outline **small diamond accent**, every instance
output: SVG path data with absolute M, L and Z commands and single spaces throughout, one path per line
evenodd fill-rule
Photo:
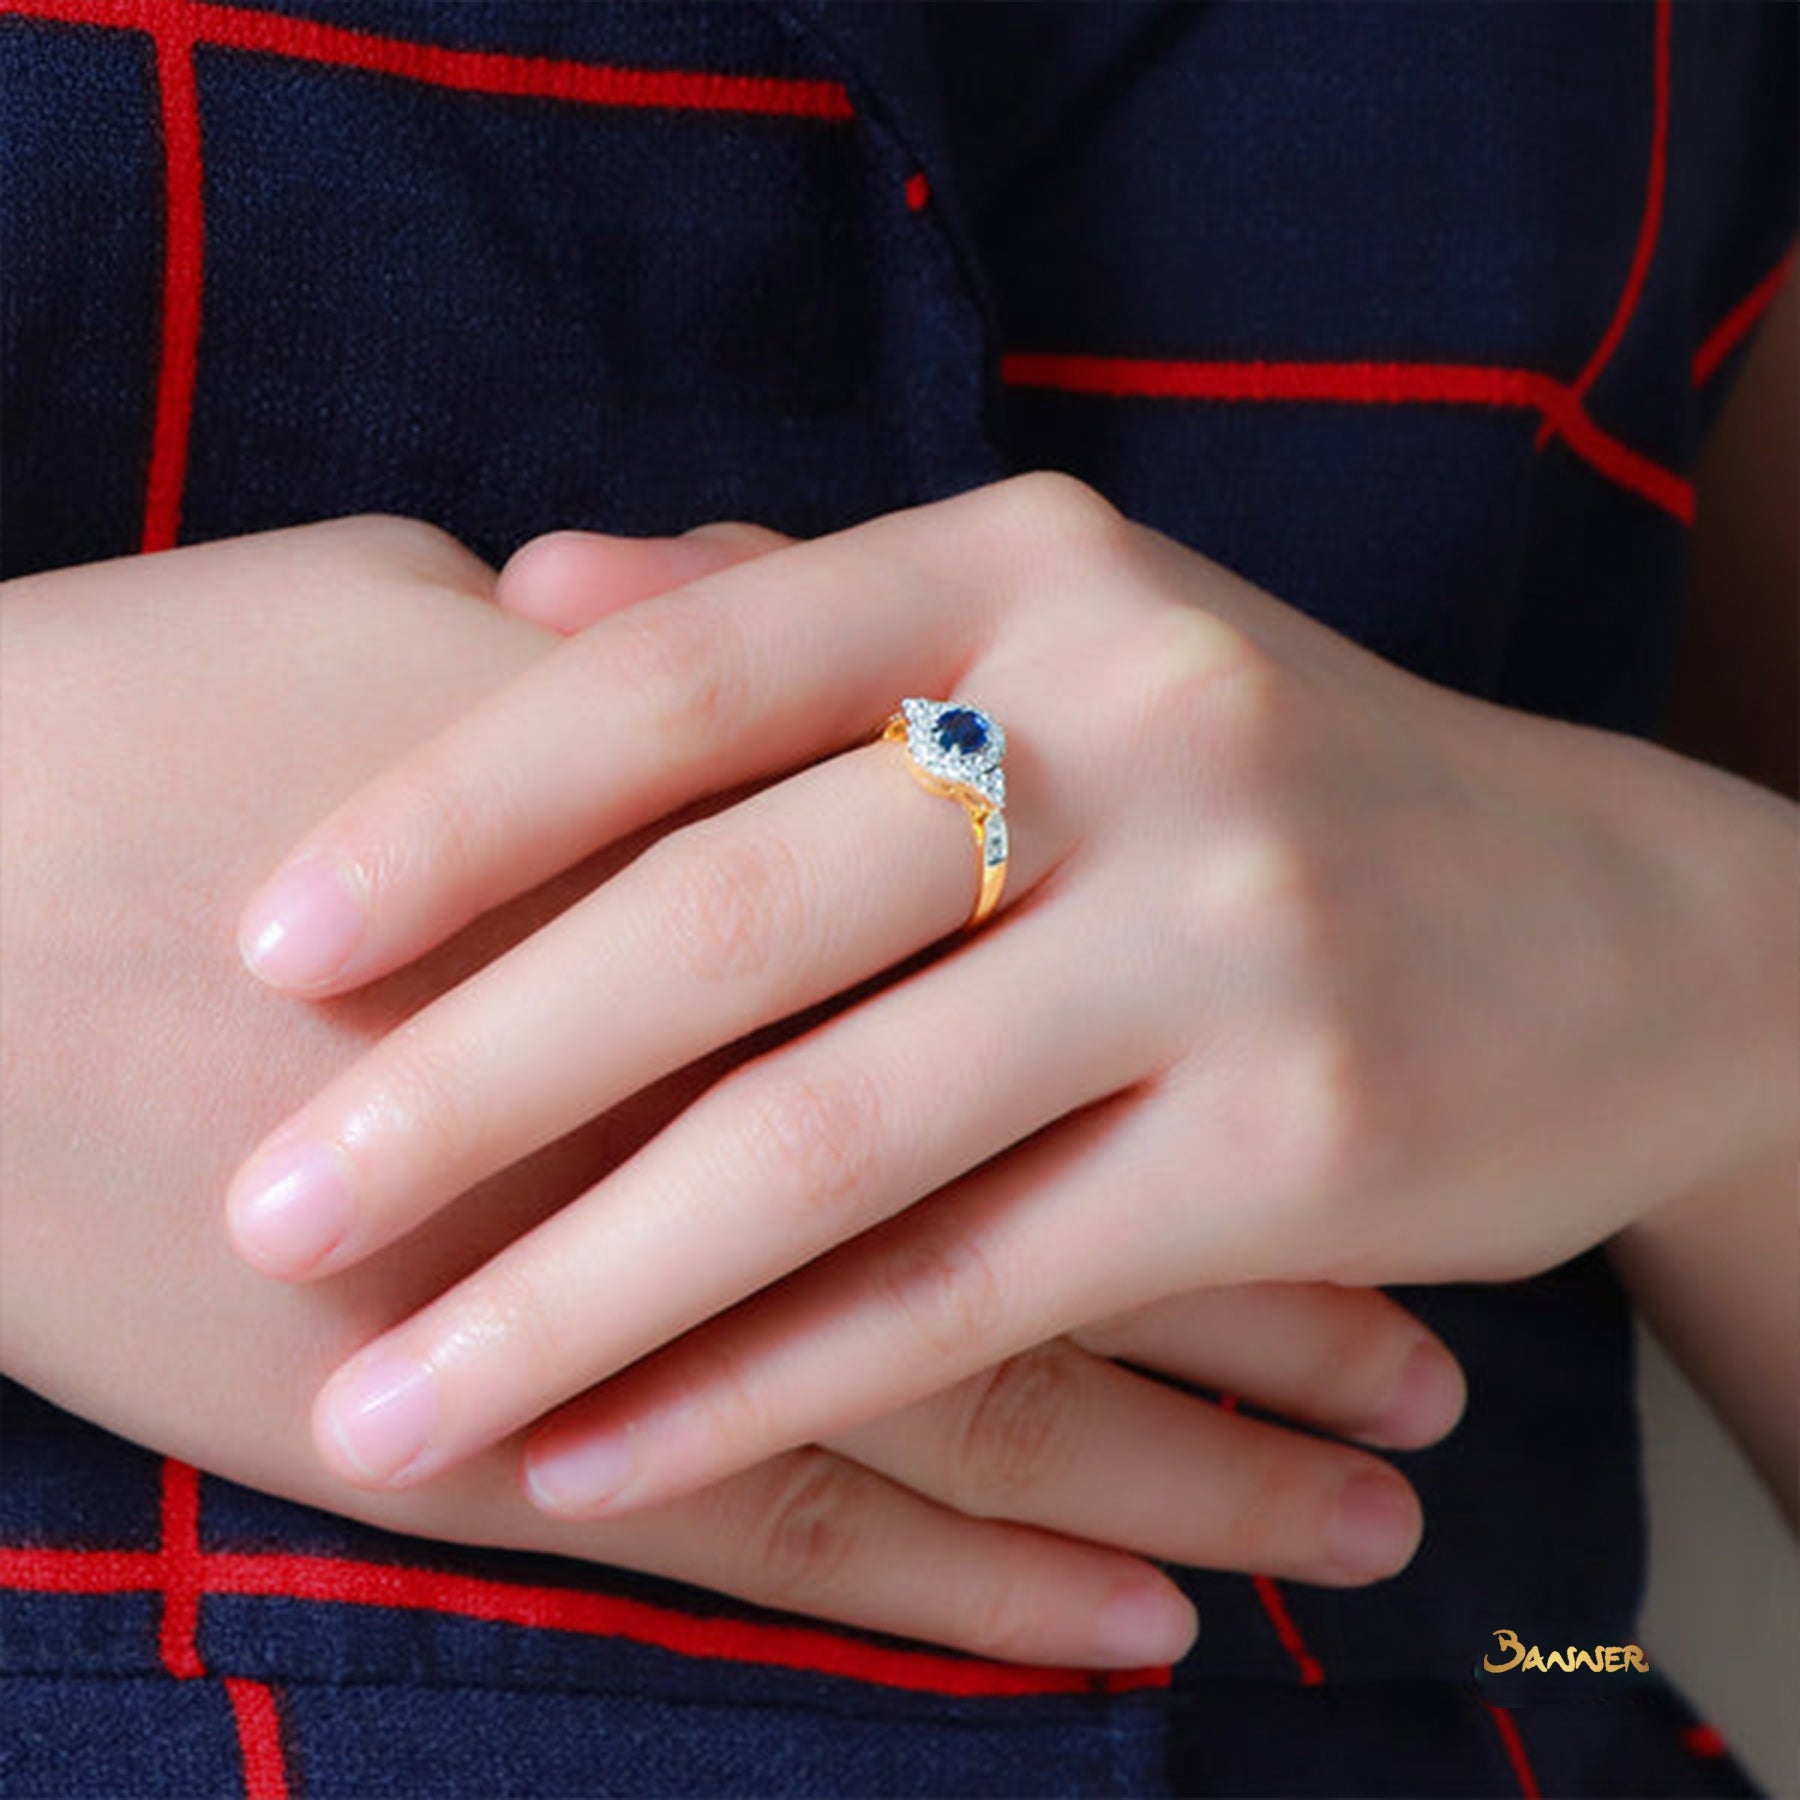
M 1008 854 L 1006 821 L 1003 813 L 996 812 L 989 815 L 985 825 L 984 846 L 984 864 L 988 867 L 996 866 L 1006 860 Z

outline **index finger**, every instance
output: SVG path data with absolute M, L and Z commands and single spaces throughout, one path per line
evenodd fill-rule
M 603 619 L 361 790 L 308 835 L 246 907 L 239 932 L 248 964 L 270 985 L 316 997 L 346 991 L 412 960 L 482 913 L 688 803 L 815 761 L 871 733 L 907 692 L 951 692 L 992 630 L 1007 569 L 1018 565 L 1022 543 L 1041 556 L 1046 535 L 1066 538 L 1070 490 L 1087 496 L 1075 510 L 1088 518 L 1108 504 L 1069 477 L 1032 474 L 780 550 L 715 573 Z M 980 507 L 981 531 L 967 528 Z

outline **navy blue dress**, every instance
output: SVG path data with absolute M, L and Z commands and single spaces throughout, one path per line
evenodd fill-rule
M 658 535 L 731 516 L 810 536 L 1040 465 L 1073 470 L 1139 517 L 1426 677 L 1507 704 L 1645 734 L 1657 727 L 1672 662 L 1698 447 L 1777 280 L 1795 228 L 1796 13 L 1790 6 L 580 4 L 330 0 L 235 6 L 158 0 L 0 0 L 6 575 L 371 509 L 434 520 L 492 560 L 551 526 Z M 1349 1592 L 1184 1570 L 1205 1629 L 1181 1667 L 1113 1678 L 1001 1666 L 787 1618 L 628 1573 L 395 1537 L 257 1494 L 139 1450 L 9 1387 L 0 1493 L 1 1783 L 8 1795 L 1189 1794 L 1733 1794 L 1753 1791 L 1723 1743 L 1658 1675 L 1483 1675 L 1499 1627 L 1546 1648 L 1632 1641 L 1644 1556 L 1628 1306 L 1594 1252 L 1529 1282 L 1393 1290 L 1450 1343 L 1470 1375 L 1468 1417 L 1444 1445 L 1395 1458 L 1422 1494 L 1427 1536 L 1400 1578 Z

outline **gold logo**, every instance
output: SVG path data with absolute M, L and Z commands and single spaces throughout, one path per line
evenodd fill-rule
M 1509 1653 L 1504 1660 L 1496 1661 L 1484 1656 L 1481 1667 L 1492 1674 L 1514 1670 L 1537 1671 L 1561 1670 L 1567 1672 L 1584 1669 L 1594 1673 L 1632 1671 L 1648 1674 L 1647 1657 L 1638 1645 L 1596 1645 L 1592 1651 L 1570 1646 L 1564 1651 L 1541 1652 L 1536 1645 L 1526 1646 L 1512 1630 L 1498 1629 L 1493 1633 L 1499 1640 L 1500 1651 Z

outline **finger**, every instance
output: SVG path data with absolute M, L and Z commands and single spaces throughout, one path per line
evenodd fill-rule
M 1430 1333 L 1384 1297 L 1257 1281 L 1253 1268 L 1232 1266 L 1242 1222 L 1230 1219 L 1213 1235 L 1187 1221 L 1208 1211 L 1204 1194 L 1177 1193 L 1161 1122 L 1128 1091 L 1067 1119 L 714 1319 L 561 1409 L 532 1435 L 525 1452 L 533 1495 L 550 1510 L 587 1514 L 637 1507 L 706 1483 L 795 1443 L 832 1439 L 1097 1318 L 1110 1323 L 1081 1334 L 1094 1345 L 1215 1387 L 1225 1373 L 1245 1398 L 1292 1408 L 1292 1416 L 1399 1446 L 1432 1441 L 1455 1424 L 1465 1397 L 1459 1369 Z M 1237 1292 L 1221 1286 L 1122 1314 L 1120 1299 L 1171 1285 L 1190 1290 L 1208 1264 L 1221 1283 L 1255 1282 Z M 1177 1239 L 1177 1215 L 1198 1251 Z
M 832 1438 L 831 1447 L 966 1515 L 1016 1521 L 1180 1564 L 1278 1575 L 1326 1585 L 1359 1584 L 1397 1572 L 1414 1554 L 1423 1527 L 1418 1497 L 1398 1473 L 1373 1455 L 1230 1412 L 1093 1356 L 1065 1339 L 1041 1345 L 903 1411 Z
M 1097 1240 L 1095 1220 L 1122 1219 L 1110 1197 L 1149 1188 L 1160 1147 L 1128 1095 L 1056 1125 L 1005 1157 L 858 1238 L 565 1406 L 532 1434 L 525 1453 L 532 1495 L 549 1510 L 587 1516 L 645 1505 L 711 1481 L 793 1444 L 830 1439 L 949 1387 L 1070 1329 L 1089 1347 L 1236 1394 L 1289 1416 L 1398 1448 L 1435 1441 L 1456 1424 L 1466 1396 L 1459 1367 L 1439 1341 L 1384 1295 L 1264 1282 L 1190 1292 L 1082 1329 L 1078 1321 L 1112 1314 L 1106 1296 L 1126 1282 L 1149 1286 L 1166 1257 L 1123 1225 Z
M 1041 940 L 1006 923 L 980 940 L 980 981 L 963 980 L 957 957 L 931 967 L 726 1077 L 606 1179 L 336 1372 L 314 1410 L 320 1452 L 350 1481 L 413 1483 L 466 1456 L 988 1158 L 1134 1074 L 1148 1050 L 1142 1024 L 1124 1015 L 1106 991 L 1107 970 L 1084 963 L 1055 991 L 1043 981 Z M 1078 1036 L 1064 1029 L 1068 1005 L 1088 1022 Z
M 667 835 L 595 892 L 385 1038 L 269 1137 L 231 1182 L 225 1208 L 238 1251 L 264 1272 L 292 1278 L 336 1272 L 393 1239 L 457 1195 L 672 1071 L 760 1026 L 849 989 L 923 949 L 967 915 L 979 882 L 978 859 L 964 809 L 920 788 L 897 745 L 873 744 L 820 764 L 709 819 Z M 1036 823 L 1029 766 L 1014 796 L 1020 827 L 1009 879 L 1027 890 L 1061 850 Z
M 499 1450 L 423 1488 L 398 1493 L 307 1496 L 371 1522 L 418 1535 L 462 1540 L 477 1532 L 485 1541 L 623 1567 L 731 1595 L 751 1604 L 951 1648 L 970 1655 L 1059 1668 L 1144 1668 L 1174 1661 L 1190 1647 L 1197 1628 L 1192 1605 L 1163 1573 L 1129 1553 L 1014 1524 L 964 1516 L 850 1459 L 814 1447 L 782 1456 L 715 1487 L 627 1519 L 581 1522 L 550 1518 L 522 1503 L 515 1456 Z M 913 1649 L 873 1652 L 900 1685 L 927 1673 L 942 1683 L 946 1666 Z M 764 1659 L 792 1653 L 805 1628 L 783 1624 L 782 1643 L 763 1647 Z M 964 1665 L 973 1693 L 990 1688 L 993 1672 Z
M 580 631 L 627 607 L 793 542 L 781 534 L 747 523 L 720 520 L 674 538 L 636 538 L 570 531 L 554 532 L 530 541 L 512 556 L 496 578 L 495 601 L 503 609 L 566 635 Z
M 476 917 L 608 843 L 703 795 L 791 769 L 868 737 L 906 694 L 949 694 L 987 636 L 1003 583 L 966 548 L 951 555 L 959 509 L 978 503 L 962 496 L 753 559 L 606 617 L 355 795 L 304 840 L 241 915 L 239 941 L 251 969 L 274 986 L 315 995 L 344 991 L 411 959 Z
M 1399 1304 L 1376 1290 L 1317 1283 L 1259 1282 L 1181 1294 L 1070 1333 L 1076 1342 L 1097 1354 L 1130 1362 L 1247 1400 L 1269 1411 L 1387 1448 L 1419 1448 L 1449 1433 L 1460 1418 L 1468 1395 L 1461 1367 L 1447 1347 Z
M 1003 1522 L 973 1519 L 937 1504 L 845 1458 L 816 1449 L 797 1451 L 738 1479 L 736 1492 L 713 1504 L 712 1550 L 732 1589 L 762 1602 L 953 1645 L 978 1655 L 1052 1665 L 1139 1667 L 1176 1661 L 1191 1646 L 1198 1627 L 1192 1605 L 1166 1575 L 1119 1551 Z

